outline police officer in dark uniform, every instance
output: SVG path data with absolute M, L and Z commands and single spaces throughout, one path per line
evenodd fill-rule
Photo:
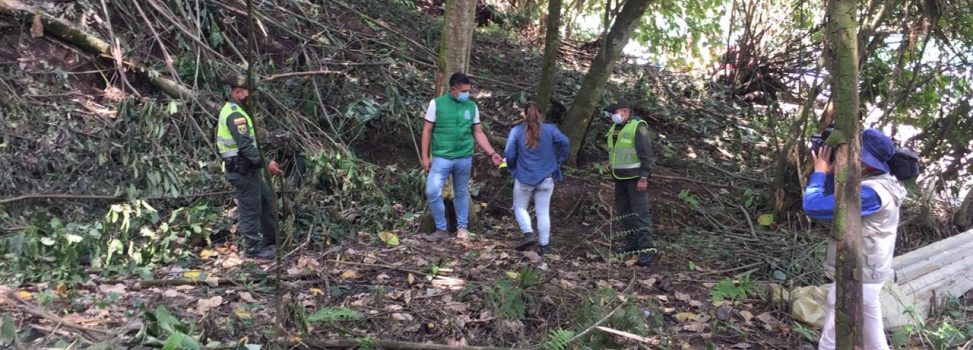
M 237 193 L 239 230 L 242 234 L 245 245 L 245 256 L 258 259 L 272 259 L 276 255 L 274 247 L 276 241 L 277 223 L 270 189 L 261 177 L 262 164 L 252 119 L 239 104 L 249 96 L 245 76 L 230 76 L 225 82 L 230 88 L 229 98 L 220 111 L 216 140 L 223 164 L 225 178 L 235 187 Z M 283 172 L 274 160 L 267 165 L 269 171 L 276 176 L 282 176 Z

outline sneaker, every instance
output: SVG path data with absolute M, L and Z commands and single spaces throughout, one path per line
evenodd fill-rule
M 545 256 L 545 255 L 550 253 L 551 252 L 549 246 L 550 245 L 542 245 L 539 247 L 538 254 L 541 256 Z
M 465 228 L 460 228 L 457 230 L 457 234 L 456 237 L 461 240 L 465 240 L 469 239 L 469 233 L 467 229 Z
M 427 241 L 432 242 L 437 242 L 442 240 L 448 238 L 448 233 L 442 230 L 437 230 L 431 234 L 427 235 L 426 234 L 423 238 Z
M 639 254 L 638 261 L 637 259 L 636 265 L 644 267 L 650 266 L 654 259 L 654 253 L 648 252 L 647 253 L 643 253 Z
M 536 243 L 538 243 L 538 237 L 534 232 L 529 232 L 525 234 L 523 239 L 514 247 L 518 250 L 523 250 Z

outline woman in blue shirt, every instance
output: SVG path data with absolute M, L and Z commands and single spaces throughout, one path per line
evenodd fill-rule
M 570 148 L 568 138 L 553 124 L 542 123 L 540 110 L 535 103 L 531 102 L 525 106 L 523 113 L 523 122 L 512 129 L 509 134 L 504 153 L 507 165 L 515 180 L 513 195 L 513 210 L 520 228 L 525 237 L 516 248 L 524 249 L 536 243 L 540 245 L 540 254 L 547 254 L 550 235 L 550 227 L 549 208 L 555 182 L 563 179 L 559 166 L 568 158 Z M 537 234 L 534 233 L 528 208 L 531 199 L 533 199 L 537 222 Z

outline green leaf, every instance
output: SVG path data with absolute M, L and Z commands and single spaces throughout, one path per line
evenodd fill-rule
M 169 102 L 167 110 L 168 114 L 173 115 L 177 113 L 178 111 L 178 105 L 176 101 L 173 100 Z
M 181 326 L 181 322 L 170 313 L 164 305 L 160 305 L 152 312 L 158 327 L 165 332 L 171 334 L 180 333 L 175 329 Z
M 16 328 L 12 319 L 9 314 L 5 314 L 1 320 L 0 318 L 0 345 L 9 345 L 15 343 L 17 340 Z
M 384 242 L 390 246 L 396 246 L 400 244 L 399 237 L 393 232 L 389 231 L 385 231 L 378 234 L 379 239 Z
M 774 221 L 774 215 L 769 213 L 767 213 L 759 216 L 757 220 L 760 225 L 765 226 L 770 226 Z
M 65 236 L 66 240 L 70 243 L 78 243 L 82 241 L 84 239 L 81 236 L 73 234 L 66 234 Z
M 55 240 L 48 237 L 42 237 L 40 240 L 41 243 L 47 246 L 53 246 L 56 242 Z
M 170 335 L 167 339 L 162 348 L 162 350 L 197 350 L 201 348 L 201 345 L 194 339 L 182 333 L 182 332 L 177 331 Z

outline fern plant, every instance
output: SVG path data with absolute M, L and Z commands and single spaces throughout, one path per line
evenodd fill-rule
M 541 348 L 544 350 L 566 350 L 575 334 L 574 332 L 569 330 L 558 329 L 550 332 L 547 342 L 542 343 Z

